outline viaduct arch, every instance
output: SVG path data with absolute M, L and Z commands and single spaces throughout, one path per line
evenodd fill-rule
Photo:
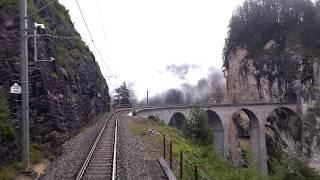
M 202 105 L 198 106 L 208 114 L 209 118 L 209 123 L 212 124 L 213 128 L 214 143 L 216 150 L 224 156 L 228 154 L 230 146 L 228 137 L 229 123 L 232 119 L 232 115 L 237 112 L 241 110 L 247 114 L 250 120 L 249 125 L 249 129 L 251 149 L 254 154 L 254 159 L 260 163 L 260 168 L 262 172 L 267 173 L 267 154 L 265 136 L 265 124 L 267 119 L 269 115 L 277 109 L 282 108 L 288 109 L 293 112 L 297 112 L 297 104 L 268 103 L 264 103 L 262 104 L 224 104 Z M 137 115 L 143 118 L 154 117 L 158 117 L 162 120 L 167 124 L 169 124 L 172 117 L 177 115 L 187 117 L 189 112 L 194 106 L 167 106 L 169 107 L 164 107 L 146 108 L 137 110 Z M 180 125 L 181 121 L 178 121 L 177 124 Z

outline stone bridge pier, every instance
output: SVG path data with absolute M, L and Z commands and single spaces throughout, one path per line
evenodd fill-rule
M 298 111 L 297 110 L 297 105 L 293 104 L 279 104 L 270 103 L 266 104 L 233 104 L 211 105 L 203 105 L 199 107 L 207 113 L 209 118 L 209 122 L 213 130 L 214 144 L 216 151 L 225 157 L 229 155 L 230 149 L 229 136 L 230 122 L 232 119 L 233 114 L 242 110 L 242 111 L 246 113 L 249 118 L 249 124 L 250 146 L 253 153 L 253 160 L 260 163 L 260 168 L 263 173 L 267 173 L 267 154 L 265 134 L 265 124 L 267 119 L 270 115 L 274 111 L 279 108 L 283 108 L 288 109 L 294 112 Z M 172 106 L 168 107 L 164 107 L 150 108 L 141 109 L 137 111 L 137 115 L 143 118 L 157 117 L 162 120 L 167 124 L 182 124 L 176 117 L 182 117 L 186 118 L 193 107 L 191 106 Z

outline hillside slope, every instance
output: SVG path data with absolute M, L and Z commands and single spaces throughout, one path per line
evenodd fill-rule
M 57 2 L 32 17 L 29 22 L 29 34 L 33 34 L 33 26 L 34 22 L 45 24 L 46 30 L 39 29 L 37 33 L 71 37 L 73 38 L 38 38 L 38 59 L 56 58 L 56 62 L 33 62 L 33 40 L 29 38 L 29 67 L 30 89 L 30 127 L 31 139 L 33 143 L 41 144 L 40 148 L 47 156 L 60 154 L 59 146 L 73 135 L 93 117 L 110 109 L 110 99 L 108 86 L 92 53 L 79 36 L 78 32 L 76 31 L 67 10 Z M 15 107 L 21 107 L 18 100 L 21 98 L 9 94 L 9 87 L 15 82 L 20 83 L 19 19 L 18 0 L 0 0 L 0 99 L 4 104 L 8 104 L 10 111 L 2 110 L 7 117 L 0 119 L 0 167 L 18 158 L 18 148 L 17 143 L 18 132 L 15 128 L 16 123 L 14 119 L 18 117 L 13 114 L 20 111 L 19 108 L 16 112 Z M 28 10 L 29 14 L 46 5 L 50 1 L 44 0 L 28 0 Z M 15 136 L 15 138 L 3 136 L 5 129 Z M 5 128 L 1 128 L 1 120 L 3 123 Z

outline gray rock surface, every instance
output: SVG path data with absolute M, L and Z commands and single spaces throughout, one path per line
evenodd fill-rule
M 278 158 L 281 151 L 288 153 L 302 153 L 304 158 L 310 161 L 311 164 L 316 164 L 320 156 L 320 115 L 319 111 L 320 97 L 319 75 L 320 69 L 319 57 L 314 54 L 301 44 L 287 40 L 283 49 L 279 52 L 278 46 L 269 46 L 275 43 L 271 39 L 265 46 L 266 48 L 258 51 L 254 55 L 245 48 L 236 48 L 229 54 L 228 59 L 229 65 L 227 69 L 228 74 L 227 79 L 227 85 L 228 97 L 231 102 L 245 103 L 248 102 L 290 102 L 299 104 L 299 119 L 290 119 L 283 113 L 275 112 L 269 116 L 276 116 L 277 122 L 283 121 L 286 126 L 291 128 L 284 128 L 275 123 L 271 125 L 266 124 L 266 131 L 269 157 Z M 294 133 L 289 131 L 293 129 L 299 129 Z M 281 57 L 276 54 L 281 52 Z
M 110 109 L 110 99 L 108 86 L 102 74 L 93 54 L 80 38 L 69 38 L 65 39 L 57 38 L 38 38 L 38 58 L 43 60 L 53 56 L 56 60 L 54 63 L 46 62 L 33 62 L 33 41 L 29 39 L 29 69 L 30 91 L 30 125 L 31 141 L 41 145 L 41 148 L 45 150 L 45 156 L 50 157 L 61 154 L 62 144 L 76 133 L 79 129 L 87 124 L 93 117 Z M 14 107 L 20 107 L 20 104 L 15 104 L 15 97 L 8 93 L 9 87 L 15 82 L 20 83 L 19 30 L 19 17 L 18 4 L 12 4 L 0 8 L 0 97 L 6 97 L 9 101 L 11 113 L 20 112 L 20 110 L 15 111 Z M 33 33 L 33 22 L 44 23 L 47 30 L 38 30 L 38 33 L 72 37 L 79 36 L 65 8 L 58 3 L 55 3 L 31 18 L 29 22 L 29 34 Z M 16 156 L 15 151 L 7 150 L 3 148 L 0 152 L 0 162 L 8 162 L 14 160 L 14 158 L 5 159 L 4 157 L 11 157 Z M 44 7 L 49 1 L 45 0 L 34 0 L 28 1 L 29 7 Z M 0 147 L 7 146 L 9 141 L 14 144 L 14 140 L 0 140 Z M 11 119 L 18 118 L 12 115 Z M 12 120 L 12 124 L 16 123 Z

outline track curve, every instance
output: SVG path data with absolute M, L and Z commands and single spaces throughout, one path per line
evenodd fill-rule
M 118 124 L 117 122 L 120 115 L 121 114 L 128 111 L 128 109 L 124 109 L 115 112 L 110 115 L 106 120 L 91 149 L 77 176 L 76 180 L 89 180 L 110 179 L 114 180 L 117 179 L 117 165 L 117 135 L 118 131 L 117 130 Z

